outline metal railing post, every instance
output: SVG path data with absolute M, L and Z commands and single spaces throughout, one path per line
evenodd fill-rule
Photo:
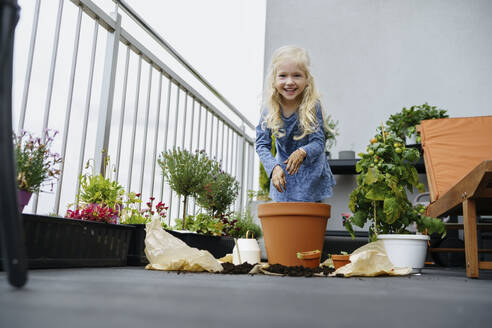
M 243 124 L 242 123 L 241 128 L 242 135 L 238 136 L 241 140 L 238 145 L 238 165 L 237 169 L 239 180 L 239 187 L 240 187 L 238 200 L 239 198 L 239 207 L 238 212 L 242 212 L 243 207 L 244 195 L 244 171 L 246 166 L 244 165 L 245 155 L 245 125 Z
M 96 144 L 94 156 L 95 162 L 95 168 L 105 177 L 105 160 L 107 156 L 110 132 L 115 83 L 116 70 L 118 58 L 118 52 L 120 39 L 121 23 L 121 15 L 113 13 L 112 15 L 115 20 L 115 30 L 107 36 L 105 60 L 104 64 L 103 79 L 101 89 L 100 105 L 98 122 L 96 136 Z

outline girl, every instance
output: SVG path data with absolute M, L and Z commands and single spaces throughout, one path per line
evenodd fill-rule
M 327 197 L 331 197 L 335 181 L 324 153 L 325 140 L 323 115 L 318 92 L 315 86 L 314 80 L 309 70 L 310 61 L 306 50 L 293 46 L 284 46 L 274 52 L 265 85 L 264 106 L 265 107 L 256 130 L 256 150 L 267 173 L 271 178 L 270 197 L 275 201 L 301 201 L 318 202 Z M 272 135 L 274 135 L 277 154 L 275 158 L 271 154 Z

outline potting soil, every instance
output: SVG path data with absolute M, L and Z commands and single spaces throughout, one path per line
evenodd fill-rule
M 301 266 L 286 266 L 278 264 L 274 264 L 262 269 L 270 273 L 282 274 L 280 275 L 299 277 L 312 277 L 316 274 L 317 276 L 322 275 L 327 276 L 335 270 L 329 267 L 308 268 Z

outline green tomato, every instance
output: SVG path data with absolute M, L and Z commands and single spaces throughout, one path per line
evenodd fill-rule
M 378 163 L 378 159 L 376 157 L 374 160 L 374 163 Z
M 395 148 L 400 147 L 400 144 L 396 142 L 395 144 L 394 142 L 394 146 Z
M 374 156 L 374 152 L 372 149 L 368 151 L 368 154 L 372 156 L 373 154 Z
M 370 166 L 372 168 L 376 165 L 373 163 L 371 163 Z
M 395 147 L 395 152 L 399 154 L 402 153 L 402 149 L 398 147 L 396 149 Z
M 383 164 L 383 162 L 382 164 L 381 162 L 376 165 L 380 168 L 381 168 Z

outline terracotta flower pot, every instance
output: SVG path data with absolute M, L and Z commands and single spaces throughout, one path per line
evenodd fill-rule
M 314 251 L 302 252 L 298 252 L 297 254 L 297 258 L 301 260 L 302 266 L 306 268 L 315 268 L 319 267 L 321 255 L 321 253 L 318 249 Z
M 333 254 L 331 256 L 335 269 L 336 270 L 341 267 L 349 263 L 350 263 L 349 255 L 345 255 Z
M 280 264 L 288 266 L 302 265 L 301 260 L 297 258 L 297 253 L 322 249 L 323 245 L 327 221 L 330 216 L 331 205 L 321 203 L 299 202 L 273 202 L 258 205 L 258 216 L 261 221 L 268 260 L 269 264 Z

